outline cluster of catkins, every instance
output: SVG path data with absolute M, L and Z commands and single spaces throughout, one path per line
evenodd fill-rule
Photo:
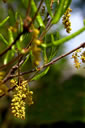
M 83 62 L 81 63 L 85 63 L 85 51 L 83 51 L 80 55 L 81 49 L 79 49 L 77 50 L 72 54 L 72 58 L 74 59 L 74 64 L 75 68 L 79 69 L 81 64 L 80 60 L 81 61 Z
M 0 72 L 0 96 L 2 96 L 4 94 L 8 94 L 8 87 L 3 83 L 3 79 L 5 74 L 5 72 Z
M 72 9 L 68 8 L 64 14 L 62 21 L 62 23 L 63 23 L 65 28 L 66 28 L 67 33 L 70 33 L 71 29 L 72 31 L 71 27 L 71 23 L 69 17 L 72 15 L 68 13 L 72 12 Z
M 41 49 L 39 47 L 41 43 L 42 42 L 38 39 L 39 31 L 39 30 L 35 28 L 33 28 L 32 32 L 33 30 L 33 39 L 32 48 L 32 52 L 34 59 L 34 65 L 37 66 L 40 64 L 41 59 L 40 55 Z
M 15 91 L 15 95 L 14 93 L 13 98 L 11 102 L 11 106 L 12 114 L 16 117 L 21 119 L 25 119 L 25 108 L 26 100 L 27 98 L 28 105 L 29 105 L 33 104 L 32 97 L 33 92 L 31 91 L 29 91 L 28 87 L 27 89 L 28 84 L 26 80 L 22 81 L 24 80 L 21 80 L 19 85 L 16 81 L 16 80 L 11 79 L 13 80 L 10 81 L 12 85 L 16 85 Z

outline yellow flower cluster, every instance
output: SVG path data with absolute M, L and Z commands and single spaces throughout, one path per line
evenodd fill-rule
M 71 21 L 70 23 L 69 17 L 72 16 L 68 13 L 72 12 L 72 9 L 68 8 L 64 14 L 62 21 L 62 22 L 64 25 L 66 29 L 67 33 L 70 33 L 71 29 L 72 31 L 71 25 Z
M 81 59 L 84 64 L 85 62 L 85 50 L 81 55 Z
M 12 112 L 14 116 L 21 119 L 25 119 L 25 107 L 26 101 L 25 103 L 26 99 L 29 99 L 28 102 L 29 105 L 33 104 L 32 97 L 33 92 L 28 90 L 27 87 L 28 84 L 27 81 L 21 81 L 19 86 L 16 81 L 15 83 L 15 80 L 12 80 L 11 83 L 16 85 L 15 92 L 16 90 L 16 94 L 14 94 L 13 98 L 11 102 L 12 102 L 11 105 Z
M 39 31 L 38 29 L 33 28 L 33 39 L 34 37 L 33 42 L 32 49 L 32 53 L 34 57 L 34 65 L 37 66 L 39 65 L 41 60 L 40 55 L 40 53 L 41 49 L 39 47 L 41 43 L 42 42 L 38 39 Z
M 0 72 L 0 96 L 4 94 L 4 93 L 7 94 L 8 94 L 8 88 L 4 83 L 3 85 L 3 80 L 5 73 L 4 72 Z
M 84 64 L 85 62 L 85 51 L 81 53 L 83 54 L 79 55 L 81 54 L 77 54 L 81 52 L 81 49 L 79 49 L 77 50 L 73 53 L 72 57 L 74 60 L 74 64 L 77 69 L 80 68 L 80 64 L 82 63 L 79 62 L 79 58 Z M 81 56 L 81 57 L 80 58 L 80 56 Z
M 4 76 L 4 72 L 0 72 L 0 82 L 2 82 Z
M 73 59 L 74 57 L 74 64 L 75 68 L 79 69 L 80 68 L 80 64 L 81 64 L 79 61 L 77 53 L 74 53 L 72 56 Z

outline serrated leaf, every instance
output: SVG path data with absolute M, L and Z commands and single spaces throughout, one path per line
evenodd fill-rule
M 45 28 L 45 26 L 43 22 L 42 18 L 38 12 L 38 14 L 36 18 L 39 25 L 40 26 Z M 34 15 L 37 10 L 37 7 L 34 1 L 35 0 L 31 0 L 31 7 Z
M 37 75 L 31 80 L 33 81 L 34 80 L 38 80 L 45 75 L 46 75 L 50 68 L 51 67 L 47 67 L 44 71 Z

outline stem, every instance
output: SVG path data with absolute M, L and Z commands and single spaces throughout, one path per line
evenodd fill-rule
M 18 56 L 13 59 L 8 63 L 4 65 L 0 66 L 0 70 L 1 70 L 7 67 L 8 66 L 9 66 L 17 61 L 18 57 Z M 20 54 L 19 57 L 23 56 L 24 55 Z
M 41 6 L 44 1 L 45 0 L 41 0 L 41 1 L 37 10 L 33 18 L 31 19 L 33 20 L 29 23 L 28 28 L 29 28 L 36 18 L 36 16 L 37 16 Z
M 0 57 L 4 55 L 4 54 L 10 50 L 11 50 L 12 47 L 15 43 L 16 45 L 17 39 L 18 41 L 21 35 L 26 33 L 26 31 L 22 31 L 24 32 L 19 33 L 15 40 L 11 43 L 11 45 L 1 53 L 0 52 Z
M 85 46 L 85 42 L 83 43 L 77 47 L 67 53 L 62 55 L 58 57 L 57 57 L 48 63 L 42 66 L 37 68 L 37 71 L 41 71 L 42 69 L 52 65 L 59 60 L 63 58 L 72 53 L 78 49 L 80 48 L 84 48 Z M 36 69 L 32 69 L 32 70 L 20 73 L 20 76 L 22 76 L 26 74 L 32 73 L 36 71 Z M 17 75 L 11 75 L 11 78 L 19 76 Z
M 85 47 L 85 42 L 83 43 L 76 48 L 75 48 L 69 52 L 60 56 L 56 58 L 50 62 L 41 67 L 42 68 L 48 67 L 49 66 L 53 64 L 59 60 L 63 58 L 72 53 L 78 49 L 83 48 L 81 47 Z
M 70 35 L 59 40 L 54 41 L 53 44 L 57 46 L 58 45 L 62 44 L 71 39 L 82 33 L 84 30 L 85 32 L 85 26 L 76 32 Z
M 85 46 L 85 42 L 83 43 L 74 49 L 67 53 L 60 56 L 56 58 L 50 62 L 38 68 L 37 67 L 37 71 L 43 70 L 42 69 L 47 67 L 53 64 L 59 60 L 65 57 L 75 51 L 80 48 L 84 48 Z M 12 75 L 11 77 L 11 73 L 13 73 L 14 72 L 17 67 L 18 69 L 17 65 L 13 67 L 8 75 L 10 74 L 10 77 L 7 78 L 9 79 L 4 79 L 3 83 L 7 82 L 7 80 L 9 80 L 11 78 L 19 76 L 17 75 Z M 20 76 L 31 73 L 36 71 L 36 69 L 32 69 L 31 71 L 27 71 L 27 72 L 20 73 Z M 9 89 L 8 92 L 12 91 L 16 86 L 14 86 L 14 87 Z M 1 95 L 0 98 L 6 95 L 5 94 L 5 93 Z M 33 76 L 32 77 L 33 79 Z M 31 78 L 30 79 L 31 81 Z M 5 82 L 5 80 L 6 80 L 6 81 Z M 29 81 L 29 80 L 28 79 L 28 81 Z
M 29 15 L 30 11 L 30 9 L 31 1 L 29 0 L 28 5 L 28 7 L 26 13 L 26 17 Z

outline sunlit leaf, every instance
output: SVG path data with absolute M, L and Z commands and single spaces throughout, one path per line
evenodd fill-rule
M 50 6 L 51 0 L 45 0 L 46 5 L 48 12 L 51 16 L 52 18 L 53 16 Z
M 29 59 L 30 55 L 29 53 L 26 57 L 26 58 L 23 64 L 22 65 L 23 68 Z
M 15 19 L 15 13 L 13 9 L 12 7 L 11 9 L 10 5 L 8 9 L 8 14 L 10 18 L 9 21 L 9 23 L 11 26 L 15 24 L 16 20 Z
M 13 51 L 8 51 L 5 56 L 4 61 L 3 63 L 6 64 L 10 61 L 11 61 L 12 57 L 13 59 L 14 53 Z
M 66 0 L 65 3 L 64 7 L 64 11 L 63 12 L 67 11 L 66 10 L 70 5 L 72 1 L 73 0 Z
M 9 37 L 9 45 L 14 41 L 13 34 L 13 33 L 9 27 L 8 31 Z
M 65 2 L 65 0 L 60 0 L 59 5 L 54 17 L 53 16 L 52 24 L 56 24 L 60 19 L 61 18 L 61 14 L 62 14 Z
M 46 75 L 50 68 L 51 67 L 47 67 L 44 71 L 34 77 L 32 80 L 38 80 L 45 75 Z
M 28 4 L 29 0 L 22 0 L 22 2 L 26 9 L 28 6 Z
M 39 25 L 40 26 L 45 28 L 45 26 L 43 22 L 42 18 L 38 12 L 38 14 L 36 18 Z M 35 14 L 36 10 L 37 12 L 37 7 L 34 1 L 35 0 L 31 0 L 31 5 L 33 13 Z
M 1 33 L 0 34 L 0 40 L 3 41 L 7 46 L 8 44 L 8 42 L 7 41 Z
M 0 27 L 1 27 L 7 22 L 10 17 L 8 16 L 0 23 Z

